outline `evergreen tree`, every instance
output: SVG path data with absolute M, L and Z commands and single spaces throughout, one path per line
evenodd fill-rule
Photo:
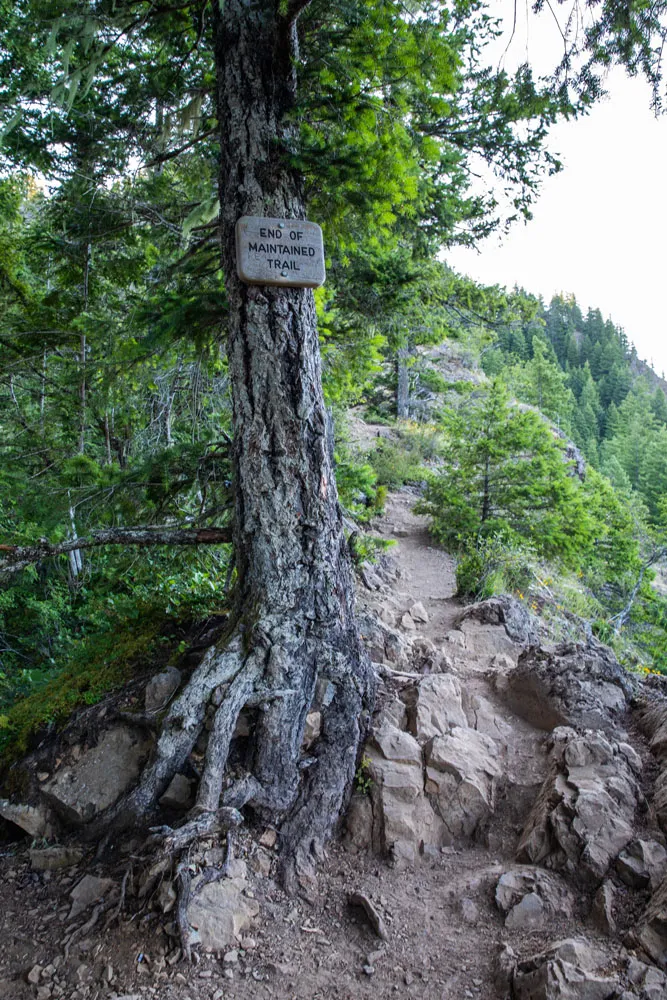
M 596 447 L 600 436 L 599 419 L 601 410 L 598 392 L 592 377 L 589 366 L 587 362 L 582 370 L 582 383 L 573 419 L 573 430 L 577 443 L 589 453 Z M 592 454 L 588 456 L 592 459 Z
M 420 510 L 432 516 L 435 536 L 448 547 L 464 547 L 487 536 L 502 533 L 523 538 L 539 551 L 571 560 L 579 558 L 590 527 L 585 506 L 558 443 L 540 416 L 532 411 L 524 412 L 511 406 L 507 390 L 501 380 L 496 379 L 482 402 L 473 402 L 448 416 L 445 423 L 446 439 L 442 470 L 429 481 Z
M 612 402 L 609 406 L 604 417 L 604 438 L 611 439 L 619 433 L 620 425 L 620 417 L 617 406 Z
M 580 356 L 576 338 L 573 334 L 570 334 L 567 339 L 566 348 L 566 364 L 571 370 L 579 367 L 580 363 Z
M 220 797 L 235 720 L 248 699 L 262 701 L 248 773 L 230 793 L 230 803 L 255 809 L 280 826 L 286 873 L 306 867 L 333 826 L 353 778 L 357 747 L 372 704 L 373 680 L 354 620 L 350 557 L 335 485 L 329 423 L 322 390 L 314 295 L 310 290 L 243 285 L 236 272 L 235 224 L 243 215 L 325 219 L 329 252 L 340 267 L 367 237 L 397 249 L 404 239 L 422 259 L 445 243 L 476 240 L 499 224 L 502 216 L 493 195 L 470 195 L 474 156 L 480 156 L 513 187 L 511 216 L 527 212 L 541 173 L 560 166 L 543 145 L 549 125 L 572 105 L 563 91 L 536 85 L 525 65 L 514 77 L 480 66 L 480 53 L 494 35 L 494 25 L 476 3 L 414 5 L 407 17 L 404 4 L 289 0 L 283 3 L 186 3 L 174 7 L 133 0 L 93 5 L 28 0 L 9 9 L 0 40 L 2 63 L 21 66 L 18 76 L 3 75 L 0 108 L 5 164 L 38 164 L 56 177 L 69 201 L 79 278 L 63 277 L 59 309 L 78 339 L 78 466 L 86 459 L 96 415 L 90 403 L 91 366 L 101 354 L 99 316 L 90 324 L 104 297 L 97 254 L 91 255 L 90 208 L 133 162 L 149 171 L 190 160 L 192 197 L 187 216 L 173 220 L 173 200 L 164 206 L 152 191 L 140 211 L 191 244 L 178 266 L 222 277 L 216 322 L 225 327 L 229 384 L 232 398 L 235 581 L 227 638 L 190 680 L 178 708 L 167 714 L 155 756 L 132 794 L 102 817 L 90 835 L 111 833 L 147 820 L 166 785 L 183 764 L 198 737 L 213 690 L 223 685 L 192 817 L 179 834 L 182 844 L 217 828 Z M 334 696 L 325 706 L 316 767 L 301 770 L 299 757 L 305 717 L 320 679 L 333 684 Z M 192 301 L 179 293 L 153 321 L 156 339 L 169 327 L 166 314 L 186 315 Z M 209 255 L 220 239 L 222 274 Z M 94 197 L 84 182 L 92 163 Z M 188 134 L 174 124 L 195 121 Z
M 658 386 L 656 388 L 651 401 L 651 405 L 654 417 L 659 424 L 667 425 L 667 398 L 663 390 Z
M 633 489 L 639 489 L 642 476 L 642 469 L 647 446 L 655 437 L 657 427 L 651 408 L 651 399 L 644 383 L 639 381 L 618 409 L 619 419 L 619 431 L 611 438 L 606 439 L 602 456 L 604 464 L 612 457 L 617 459 L 629 479 Z
M 647 503 L 652 518 L 658 518 L 661 503 L 667 495 L 667 426 L 661 424 L 646 442 L 642 460 L 638 486 L 639 490 Z
M 572 395 L 566 384 L 567 378 L 556 362 L 554 352 L 545 341 L 536 337 L 533 340 L 533 355 L 531 360 L 522 365 L 515 366 L 507 371 L 508 383 L 519 399 L 534 406 L 565 430 L 569 428 L 574 402 Z

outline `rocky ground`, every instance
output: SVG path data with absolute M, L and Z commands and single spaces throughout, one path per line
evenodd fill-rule
M 119 721 L 118 705 L 98 707 L 63 740 L 25 763 L 40 794 L 31 810 L 16 789 L 0 806 L 7 823 L 0 851 L 0 998 L 130 999 L 314 998 L 417 997 L 427 1000 L 569 1000 L 667 1000 L 667 699 L 658 682 L 643 689 L 627 680 L 607 649 L 598 645 L 551 647 L 522 604 L 496 599 L 466 610 L 454 600 L 454 561 L 430 543 L 424 520 L 411 513 L 415 495 L 403 490 L 391 497 L 377 531 L 398 542 L 385 561 L 362 569 L 359 600 L 363 631 L 381 680 L 374 732 L 366 748 L 345 830 L 331 848 L 315 882 L 299 897 L 286 898 L 275 877 L 275 831 L 247 829 L 235 842 L 230 876 L 202 887 L 188 913 L 202 940 L 195 965 L 184 964 L 177 946 L 173 889 L 163 870 L 143 871 L 138 861 L 139 839 L 122 844 L 115 867 L 96 865 L 93 847 L 84 854 L 57 832 L 64 816 L 71 824 L 87 819 L 119 794 L 119 785 L 133 780 L 150 745 L 139 731 Z M 173 695 L 181 679 L 174 671 L 161 673 L 140 696 L 156 709 Z M 168 819 L 187 807 L 193 775 L 183 774 L 162 802 Z M 214 865 L 221 848 L 205 842 L 191 857 L 195 886 L 203 860 Z M 307 741 L 318 739 L 317 704 L 309 718 Z M 121 904 L 130 898 L 144 902 L 136 913 Z M 133 688 L 127 709 L 140 697 Z

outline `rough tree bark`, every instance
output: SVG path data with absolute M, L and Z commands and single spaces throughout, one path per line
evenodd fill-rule
M 228 348 L 233 402 L 236 482 L 235 543 L 238 570 L 237 609 L 250 659 L 261 660 L 260 683 L 269 691 L 285 692 L 267 703 L 260 715 L 245 797 L 272 819 L 281 818 L 282 845 L 287 855 L 302 865 L 330 833 L 353 777 L 358 745 L 372 696 L 372 674 L 354 622 L 352 573 L 334 479 L 331 430 L 323 399 L 314 299 L 311 290 L 242 285 L 236 274 L 234 227 L 242 215 L 306 218 L 301 180 L 286 164 L 285 152 L 292 138 L 288 115 L 295 101 L 297 49 L 296 17 L 306 3 L 293 2 L 282 17 L 277 3 L 227 0 L 217 21 L 216 50 L 221 156 L 220 190 L 222 252 L 230 315 Z M 301 771 L 299 757 L 305 719 L 319 680 L 330 682 L 333 696 L 323 709 L 322 736 L 311 766 Z
M 288 117 L 295 98 L 296 16 L 308 4 L 295 0 L 283 8 L 273 0 L 228 0 L 215 6 L 216 58 L 221 154 L 220 186 L 222 258 L 229 304 L 228 352 L 233 400 L 235 497 L 234 539 L 237 574 L 233 611 L 225 638 L 207 654 L 167 714 L 153 759 L 133 793 L 89 828 L 90 837 L 106 836 L 150 816 L 163 789 L 190 753 L 201 730 L 214 691 L 216 708 L 195 806 L 182 828 L 156 832 L 169 852 L 181 851 L 190 840 L 238 822 L 241 808 L 278 827 L 286 883 L 294 888 L 296 877 L 307 876 L 338 819 L 353 780 L 358 750 L 373 706 L 374 676 L 355 624 L 351 563 L 335 486 L 331 428 L 323 398 L 314 299 L 311 290 L 242 285 L 236 274 L 234 229 L 242 215 L 305 218 L 301 179 L 287 166 L 285 151 L 292 137 Z M 250 704 L 258 717 L 243 775 L 232 783 L 226 774 L 227 757 L 239 712 Z M 305 757 L 301 749 L 306 716 L 318 693 L 322 719 L 321 736 Z

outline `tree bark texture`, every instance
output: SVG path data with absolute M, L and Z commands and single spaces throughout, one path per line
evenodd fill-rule
M 409 377 L 408 361 L 410 354 L 409 349 L 404 347 L 397 350 L 397 393 L 396 397 L 397 409 L 397 417 L 400 419 L 408 419 L 410 406 Z
M 203 829 L 219 828 L 220 810 L 249 810 L 278 829 L 286 883 L 294 889 L 296 878 L 307 877 L 333 829 L 352 786 L 359 747 L 369 722 L 374 696 L 374 675 L 355 623 L 352 567 L 335 485 L 331 425 L 324 403 L 314 298 L 311 290 L 243 285 L 236 275 L 235 224 L 242 215 L 306 218 L 300 179 L 287 165 L 285 153 L 292 136 L 288 116 L 295 96 L 296 32 L 295 19 L 304 2 L 290 4 L 282 17 L 274 0 L 227 0 L 215 10 L 217 89 L 221 143 L 220 186 L 222 257 L 229 307 L 228 353 L 233 404 L 235 513 L 234 544 L 237 573 L 233 610 L 225 638 L 209 651 L 165 717 L 156 752 L 133 793 L 88 830 L 89 837 L 108 836 L 155 811 L 157 798 L 194 748 L 210 704 L 215 707 L 195 806 L 183 827 L 165 836 L 166 851 L 200 836 Z M 238 714 L 249 705 L 256 720 L 241 773 L 231 780 L 225 768 Z M 321 735 L 305 754 L 302 747 L 306 715 L 313 707 L 321 711 Z
M 301 180 L 285 163 L 292 136 L 288 115 L 294 103 L 297 52 L 295 11 L 280 16 L 277 3 L 226 0 L 217 21 L 216 48 L 221 156 L 220 190 L 222 255 L 229 306 L 228 350 L 233 402 L 235 462 L 235 545 L 238 577 L 237 606 L 248 649 L 261 660 L 261 683 L 268 692 L 279 690 L 285 693 L 267 702 L 260 711 L 245 797 L 271 819 L 282 818 L 283 848 L 303 864 L 330 833 L 353 778 L 359 742 L 372 699 L 372 673 L 356 628 L 353 609 L 353 578 L 335 485 L 331 428 L 324 404 L 314 299 L 311 290 L 245 285 L 236 277 L 235 224 L 242 215 L 306 218 Z M 300 752 L 305 718 L 316 696 L 328 683 L 333 695 L 323 707 L 322 737 L 309 767 L 301 769 Z

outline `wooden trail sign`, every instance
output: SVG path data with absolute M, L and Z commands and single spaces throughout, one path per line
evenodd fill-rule
M 322 231 L 317 224 L 301 220 L 268 218 L 244 216 L 236 223 L 236 244 L 237 270 L 239 278 L 247 284 L 270 285 L 313 288 L 322 285 L 325 280 L 325 270 Z

